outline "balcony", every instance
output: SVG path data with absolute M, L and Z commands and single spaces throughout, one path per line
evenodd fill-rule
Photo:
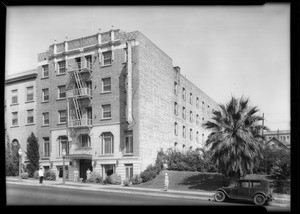
M 92 72 L 92 63 L 88 61 L 84 61 L 86 62 L 79 62 L 71 64 L 69 64 L 67 69 L 69 73 L 70 72 L 79 71 L 79 73 L 90 72 Z
M 76 128 L 87 127 L 91 127 L 92 125 L 92 119 L 87 118 L 83 118 L 81 119 L 69 120 L 68 125 L 71 128 Z
M 67 93 L 67 97 L 70 98 L 76 97 L 79 98 L 87 98 L 92 97 L 92 89 L 85 87 L 84 88 L 78 89 L 68 90 Z

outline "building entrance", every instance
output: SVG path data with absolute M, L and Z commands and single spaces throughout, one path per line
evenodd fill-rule
M 90 160 L 84 159 L 80 159 L 79 162 L 79 177 L 83 179 L 83 181 L 87 181 L 85 180 L 87 179 L 86 172 L 89 168 L 91 172 L 93 170 L 92 167 L 92 161 Z

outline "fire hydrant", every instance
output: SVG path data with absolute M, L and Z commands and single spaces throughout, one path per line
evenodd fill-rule
M 169 182 L 169 178 L 167 173 L 165 173 L 164 187 L 164 191 L 167 191 L 168 190 Z

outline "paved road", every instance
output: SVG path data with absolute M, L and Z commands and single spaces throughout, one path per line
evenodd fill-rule
M 252 206 L 248 204 L 226 203 L 221 203 L 213 202 L 206 200 L 184 199 L 162 197 L 158 197 L 141 195 L 137 195 L 122 193 L 114 193 L 98 191 L 87 191 L 87 190 L 56 188 L 45 186 L 31 186 L 15 184 L 7 184 L 6 192 L 7 194 L 7 205 L 172 205 L 192 205 L 203 206 L 201 205 L 210 206 Z M 284 210 L 281 208 L 275 208 L 277 209 Z

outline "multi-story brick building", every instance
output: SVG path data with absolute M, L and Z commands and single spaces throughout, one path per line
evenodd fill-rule
M 165 149 L 175 146 L 179 148 L 187 149 L 202 146 L 207 135 L 201 126 L 204 120 L 209 118 L 213 109 L 217 109 L 217 104 L 182 75 L 178 66 L 174 67 L 172 63 L 172 59 L 140 32 L 123 33 L 118 29 L 86 37 L 62 42 L 51 45 L 46 52 L 38 54 L 37 99 L 37 128 L 42 156 L 42 166 L 62 172 L 62 150 L 66 151 L 66 160 L 68 178 L 72 179 L 74 168 L 79 168 L 80 178 L 85 178 L 87 168 L 98 171 L 104 178 L 114 172 L 121 175 L 123 179 L 139 173 L 155 160 L 158 149 Z
M 36 69 L 12 75 L 6 77 L 5 82 L 5 131 L 8 136 L 11 143 L 19 147 L 24 151 L 22 157 L 22 163 L 27 159 L 25 151 L 27 151 L 27 139 L 32 131 L 36 136 L 36 81 L 37 73 Z

